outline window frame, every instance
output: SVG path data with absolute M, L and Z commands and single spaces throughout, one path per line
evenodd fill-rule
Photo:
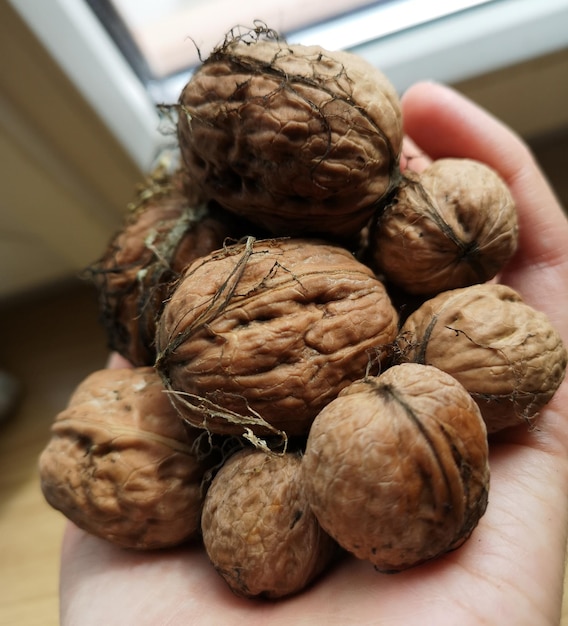
M 494 0 L 467 10 L 393 34 L 348 47 L 382 69 L 400 93 L 414 82 L 427 79 L 450 83 L 463 80 L 565 48 L 568 44 L 568 0 Z M 135 71 L 87 4 L 78 0 L 51 0 L 45 3 L 34 0 L 8 0 L 13 7 L 27 23 L 139 167 L 146 171 L 166 139 L 161 131 L 156 102 L 173 103 L 190 73 L 183 73 L 157 84 L 143 81 Z M 296 33 L 289 41 L 318 42 L 325 47 L 326 37 L 342 25 L 339 19 L 336 24 L 329 23 Z M 484 30 L 477 29 L 482 24 L 490 26 Z

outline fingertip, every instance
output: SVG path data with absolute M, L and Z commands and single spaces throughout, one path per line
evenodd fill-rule
M 400 168 L 403 173 L 409 171 L 420 173 L 426 169 L 433 162 L 407 135 L 403 139 L 403 144 L 400 162 Z
M 113 369 L 132 368 L 133 366 L 128 360 L 116 352 L 112 352 L 109 356 L 107 360 L 106 367 L 108 369 Z
M 436 109 L 448 98 L 452 98 L 458 93 L 450 87 L 441 83 L 431 80 L 422 80 L 408 87 L 401 95 L 401 104 L 403 111 L 403 117 L 417 113 L 422 113 L 423 108 L 430 111 L 432 108 Z
M 442 83 L 432 80 L 421 80 L 411 85 L 402 93 L 401 97 L 401 101 L 414 98 L 416 95 L 427 94 L 438 91 L 440 89 L 445 89 L 445 87 Z

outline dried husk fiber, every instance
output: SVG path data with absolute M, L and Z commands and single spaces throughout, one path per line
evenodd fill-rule
M 398 317 L 382 284 L 367 267 L 359 262 L 345 249 L 316 240 L 296 239 L 249 240 L 227 247 L 193 263 L 181 277 L 160 318 L 157 336 L 158 355 L 156 365 L 181 415 L 193 425 L 219 433 L 266 435 L 305 435 L 317 412 L 348 383 L 362 376 L 372 359 L 384 362 L 388 356 L 386 348 L 396 337 Z
M 515 202 L 504 181 L 490 167 L 470 159 L 447 158 L 437 160 L 420 174 L 407 173 L 391 203 L 376 218 L 371 231 L 369 246 L 374 267 L 392 283 L 410 293 L 431 296 L 447 290 L 485 282 L 493 278 L 512 257 L 518 247 L 518 226 Z
M 400 349 L 400 360 L 433 365 L 449 373 L 462 383 L 477 401 L 490 433 L 525 422 L 532 422 L 541 410 L 550 400 L 564 379 L 567 365 L 567 352 L 560 336 L 545 314 L 526 304 L 518 293 L 506 285 L 487 283 L 444 292 L 426 302 L 410 315 L 402 327 L 397 342 Z
M 245 35 L 232 35 L 199 66 L 182 92 L 179 100 L 178 133 L 180 149 L 188 172 L 206 194 L 228 209 L 245 216 L 277 235 L 326 235 L 345 237 L 358 232 L 377 208 L 386 202 L 401 177 L 398 166 L 402 139 L 401 113 L 395 89 L 381 72 L 358 56 L 345 52 L 329 52 L 320 47 L 288 44 L 269 30 L 257 29 Z
M 135 366 L 153 365 L 155 358 L 155 342 L 156 322 L 172 282 L 190 262 L 222 246 L 226 238 L 234 235 L 237 239 L 244 234 L 236 218 L 213 204 L 203 202 L 181 170 L 171 174 L 160 168 L 153 172 L 140 191 L 136 201 L 131 204 L 123 227 L 112 239 L 102 257 L 86 269 L 85 276 L 97 289 L 99 296 L 99 315 L 101 323 L 106 332 L 110 349 L 119 353 Z

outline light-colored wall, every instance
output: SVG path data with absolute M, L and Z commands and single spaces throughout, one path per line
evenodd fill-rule
M 498 117 L 504 120 L 523 136 L 531 139 L 563 130 L 568 130 L 568 47 L 557 52 L 469 80 L 458 83 L 454 86 L 477 102 L 491 111 Z
M 0 4 L 0 297 L 28 290 L 75 274 L 101 253 L 110 235 L 121 223 L 123 208 L 130 199 L 142 174 L 7 3 Z
M 568 210 L 568 177 L 565 172 L 568 161 L 568 47 L 555 53 L 453 85 L 460 91 L 486 108 L 499 118 L 505 121 L 528 141 L 537 159 L 552 185 L 564 207 Z

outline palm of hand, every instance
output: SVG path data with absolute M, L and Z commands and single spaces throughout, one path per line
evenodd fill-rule
M 524 425 L 493 440 L 490 459 L 491 479 L 488 510 L 469 540 L 457 550 L 422 566 L 394 575 L 377 574 L 370 564 L 347 556 L 304 593 L 278 602 L 252 601 L 235 597 L 208 561 L 203 549 L 199 545 L 162 553 L 143 554 L 123 551 L 69 525 L 62 552 L 61 606 L 62 624 L 212 625 L 253 624 L 378 624 L 492 625 L 539 626 L 558 624 L 562 595 L 566 529 L 568 522 L 568 439 L 567 427 L 568 385 L 564 384 L 541 416 L 536 429 L 529 432 Z M 566 343 L 568 336 L 565 287 L 568 283 L 568 222 L 522 143 L 507 129 L 472 104 L 440 86 L 424 84 L 409 91 L 402 103 L 408 134 L 433 158 L 452 156 L 475 158 L 492 166 L 506 179 L 518 204 L 522 250 L 501 278 L 534 306 L 546 312 Z
M 563 571 L 549 565 L 558 562 L 558 553 L 563 553 L 563 533 L 556 528 L 565 513 L 543 506 L 543 501 L 557 502 L 561 508 L 565 495 L 555 486 L 558 476 L 551 476 L 545 460 L 554 452 L 534 434 L 525 434 L 514 443 L 497 444 L 491 459 L 492 475 L 490 506 L 470 540 L 459 549 L 435 561 L 395 575 L 378 574 L 369 563 L 346 557 L 303 594 L 278 602 L 252 601 L 235 597 L 209 562 L 201 546 L 195 545 L 162 553 L 143 554 L 124 551 L 72 527 L 68 528 L 63 556 L 72 554 L 73 564 L 65 570 L 62 585 L 65 590 L 62 600 L 69 609 L 63 623 L 99 624 L 199 624 L 204 626 L 240 624 L 391 624 L 511 624 L 532 626 L 557 623 L 558 606 L 545 601 L 551 590 L 560 598 Z M 550 529 L 543 537 L 542 528 Z

